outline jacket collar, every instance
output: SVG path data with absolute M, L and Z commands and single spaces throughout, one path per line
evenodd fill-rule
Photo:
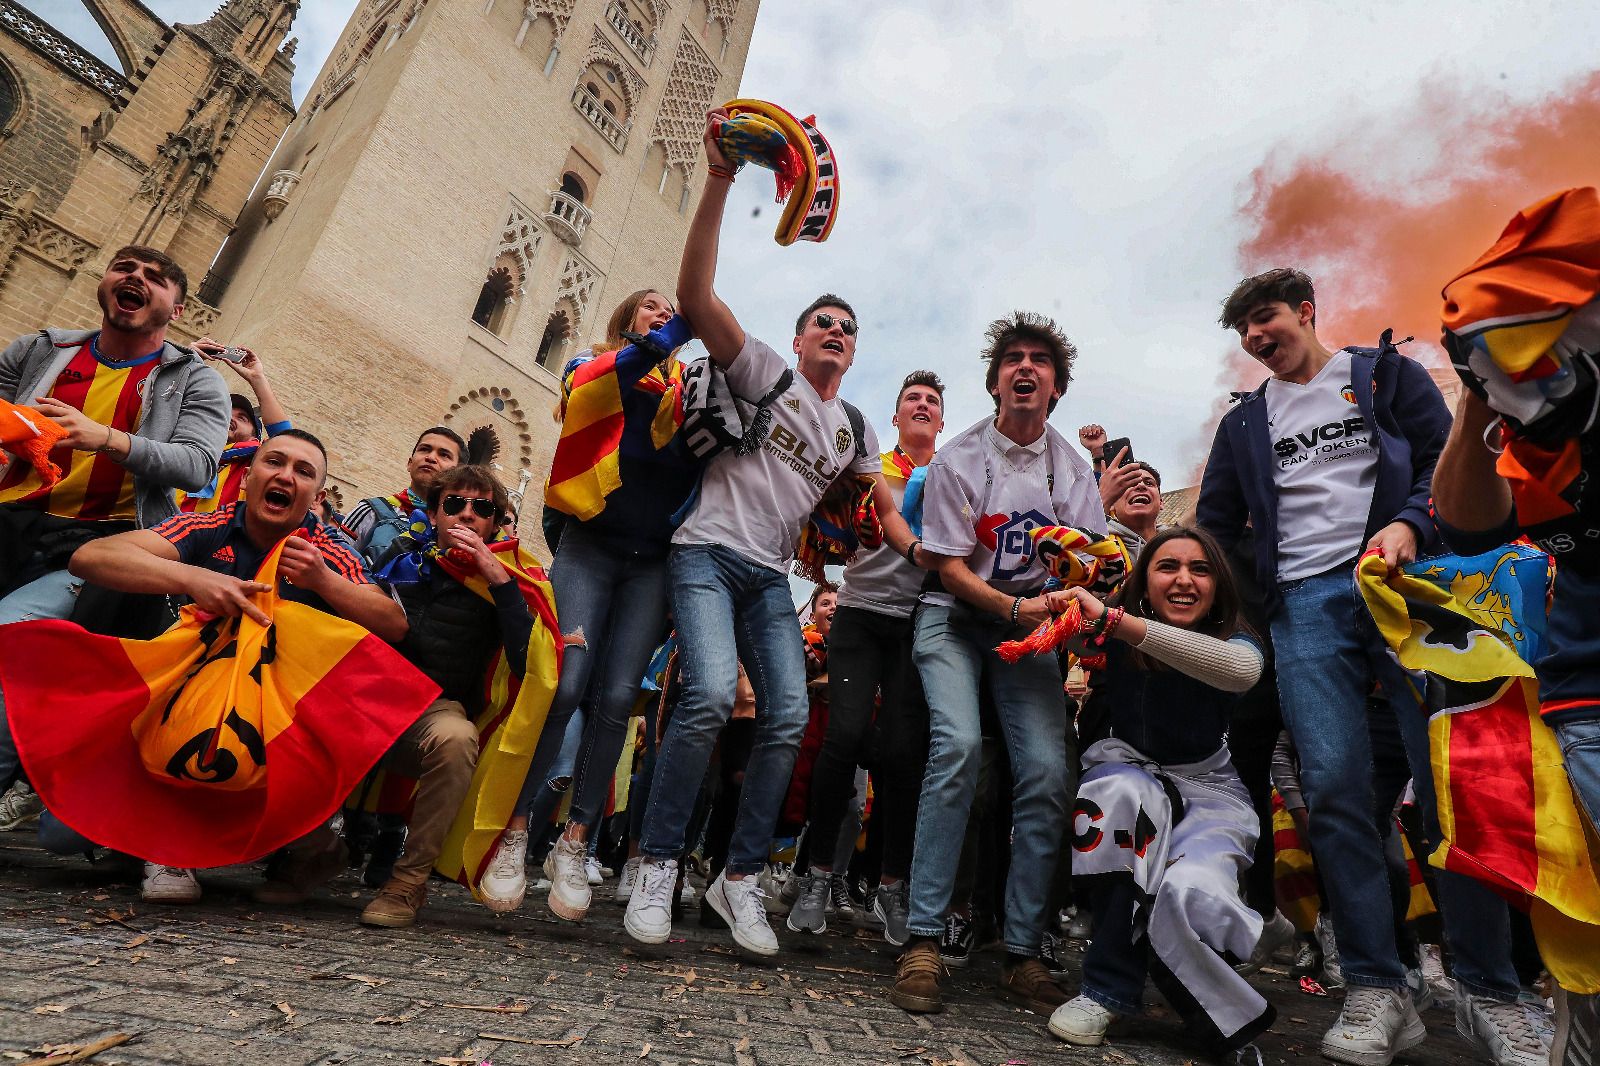
M 78 348 L 100 331 L 96 330 L 66 330 L 49 328 L 44 331 L 55 348 Z M 191 348 L 178 344 L 169 337 L 165 340 L 160 359 L 160 365 L 166 365 L 193 357 L 194 353 Z

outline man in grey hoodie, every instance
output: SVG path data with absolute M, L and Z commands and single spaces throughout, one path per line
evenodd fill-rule
M 131 245 L 114 253 L 97 290 L 103 320 L 95 331 L 45 330 L 20 337 L 0 353 L 0 398 L 35 409 L 67 432 L 50 457 L 61 469 L 61 480 L 47 487 L 39 471 L 20 459 L 0 466 L 0 622 L 69 617 L 82 584 L 65 569 L 73 550 L 90 540 L 136 528 L 148 528 L 177 513 L 173 490 L 200 491 L 213 479 L 227 437 L 230 403 L 224 380 L 195 353 L 166 339 L 169 323 L 181 314 L 188 287 L 184 271 L 165 252 Z M 0 698 L 0 792 L 9 787 L 21 769 Z

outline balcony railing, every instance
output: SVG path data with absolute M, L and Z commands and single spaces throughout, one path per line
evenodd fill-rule
M 607 10 L 607 20 L 623 40 L 635 53 L 644 65 L 648 66 L 652 60 L 655 48 L 655 41 L 653 35 L 648 35 L 630 19 L 628 10 L 620 0 L 612 0 Z
M 279 170 L 273 174 L 263 198 L 263 209 L 268 221 L 273 221 L 280 215 L 287 205 L 291 196 L 301 179 L 301 173 L 291 170 Z
M 575 246 L 580 243 L 592 218 L 592 211 L 575 197 L 558 189 L 552 191 L 550 208 L 543 218 L 552 230 L 564 243 Z
M 580 84 L 575 88 L 572 99 L 573 104 L 618 152 L 624 151 L 630 124 L 622 123 L 604 109 L 600 101 Z

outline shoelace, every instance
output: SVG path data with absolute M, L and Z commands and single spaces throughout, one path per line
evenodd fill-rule
M 848 885 L 843 878 L 835 876 L 830 879 L 830 890 L 835 909 L 846 908 L 853 908 L 854 902 L 851 898 Z
M 585 891 L 589 888 L 589 884 L 585 862 L 579 861 L 563 864 L 558 862 L 556 866 L 561 873 L 562 879 L 568 887 L 577 888 L 581 886 Z M 557 847 L 561 847 L 564 842 L 558 842 Z
M 1341 1015 L 1341 1020 L 1358 1025 L 1371 1024 L 1382 1011 L 1387 999 L 1382 990 L 1368 987 L 1352 987 L 1349 991 Z
M 1536 1053 L 1543 1051 L 1544 1047 L 1533 1027 L 1524 1006 L 1519 1003 L 1506 1003 L 1474 997 L 1474 1004 L 1489 1019 L 1506 1042 L 1521 1051 Z
M 514 847 L 508 835 L 502 842 L 490 872 L 492 876 L 507 878 L 514 878 L 520 869 L 523 857 L 519 848 Z
M 1265 1066 L 1263 1057 L 1259 1048 L 1252 1043 L 1236 1050 L 1231 1058 L 1235 1066 Z
M 731 902 L 736 918 L 740 924 L 766 924 L 766 911 L 761 901 L 768 896 L 753 880 L 746 878 L 745 883 L 733 882 L 725 882 L 725 895 Z M 726 891 L 737 884 L 741 887 L 731 892 Z M 819 879 L 809 879 L 807 886 L 808 891 L 812 882 Z M 823 880 L 824 892 L 827 882 Z
M 673 887 L 676 880 L 676 868 L 665 864 L 656 864 L 642 863 L 639 872 L 639 880 L 634 890 L 635 894 L 643 896 L 644 906 L 670 908 Z
M 820 908 L 825 906 L 830 888 L 829 879 L 825 876 L 812 875 L 805 878 L 802 887 L 798 905 L 809 908 Z
M 958 946 L 964 942 L 970 924 L 969 920 L 958 916 L 953 916 L 946 924 L 942 943 L 951 946 Z

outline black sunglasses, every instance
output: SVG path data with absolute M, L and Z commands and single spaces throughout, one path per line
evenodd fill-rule
M 856 336 L 859 327 L 854 320 L 847 318 L 836 318 L 832 315 L 824 312 L 817 312 L 814 321 L 817 327 L 824 330 L 830 329 L 837 321 L 843 333 L 848 336 Z
M 462 512 L 465 507 L 470 503 L 475 514 L 481 518 L 494 518 L 498 512 L 494 502 L 488 499 L 476 498 L 469 498 L 458 495 L 445 495 L 442 500 L 442 510 L 445 515 L 454 516 Z

